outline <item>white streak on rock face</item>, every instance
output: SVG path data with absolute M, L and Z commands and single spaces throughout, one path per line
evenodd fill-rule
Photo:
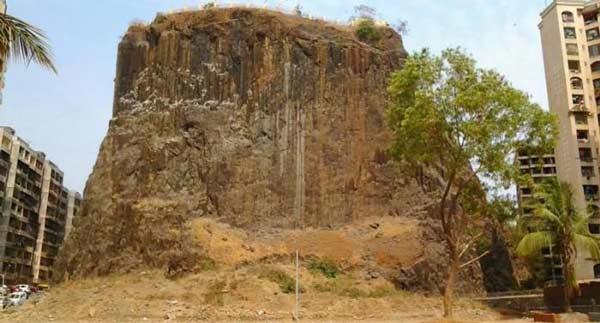
M 305 157 L 305 123 L 306 117 L 304 107 L 300 106 L 296 108 L 296 110 L 294 123 L 296 127 L 296 170 L 294 203 L 295 215 L 295 219 L 300 224 L 304 216 L 305 196 L 305 169 L 304 165 Z
M 283 125 L 283 129 L 278 128 L 281 133 L 279 145 L 280 153 L 279 162 L 280 164 L 279 175 L 283 176 L 284 172 L 286 159 L 287 155 L 289 133 L 290 115 L 289 111 L 290 107 L 289 96 L 290 76 L 290 72 L 291 66 L 290 62 L 286 62 L 284 66 L 284 93 L 286 100 L 284 108 L 284 115 L 285 121 Z M 277 120 L 279 122 L 279 114 Z

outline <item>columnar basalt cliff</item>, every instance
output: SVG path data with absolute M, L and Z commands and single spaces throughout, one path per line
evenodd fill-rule
M 132 26 L 120 42 L 112 120 L 93 172 L 87 184 L 81 219 L 62 253 L 60 266 L 63 273 L 79 275 L 107 273 L 142 266 L 171 266 L 179 258 L 194 259 L 196 253 L 187 249 L 195 243 L 190 223 L 199 218 L 212 219 L 255 234 L 296 229 L 332 229 L 369 218 L 406 216 L 415 210 L 424 210 L 430 200 L 421 187 L 407 176 L 401 176 L 385 152 L 391 138 L 383 117 L 387 105 L 386 84 L 390 73 L 400 67 L 406 55 L 400 36 L 391 29 L 383 26 L 383 38 L 373 45 L 360 42 L 349 27 L 264 10 L 233 8 L 187 12 L 159 17 L 149 26 Z

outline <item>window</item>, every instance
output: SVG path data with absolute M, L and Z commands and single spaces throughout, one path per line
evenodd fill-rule
M 593 82 L 594 89 L 600 89 L 600 79 L 594 79 Z
M 578 125 L 587 125 L 588 123 L 588 118 L 587 114 L 574 114 L 575 119 L 575 123 Z
M 595 264 L 597 265 L 594 265 L 593 269 L 594 273 L 594 278 L 600 278 L 600 264 Z
M 598 186 L 596 185 L 583 185 L 584 193 L 586 200 L 598 200 Z
M 596 14 L 590 14 L 588 15 L 584 15 L 584 24 L 587 25 L 598 22 L 597 21 L 597 17 Z
M 600 56 L 600 45 L 591 45 L 593 46 L 589 46 L 588 51 L 589 49 L 589 56 L 592 57 Z
M 590 233 L 595 234 L 600 234 L 600 224 L 589 223 L 588 225 L 590 232 Z M 595 271 L 596 270 L 596 266 L 598 266 L 597 264 L 595 267 Z
M 581 169 L 582 176 L 585 177 L 589 178 L 590 177 L 594 177 L 594 167 L 590 166 L 582 166 Z
M 564 37 L 567 39 L 576 39 L 576 32 L 575 28 L 569 27 L 565 27 L 564 30 Z
M 572 95 L 572 101 L 573 105 L 580 105 L 584 104 L 584 96 L 582 95 Z
M 592 41 L 600 38 L 600 30 L 597 28 L 593 28 L 586 31 L 587 39 L 588 41 Z
M 577 130 L 576 132 L 577 136 L 577 140 L 581 142 L 588 142 L 589 136 L 589 131 L 587 130 Z
M 570 79 L 572 89 L 583 89 L 583 83 L 582 79 L 577 77 L 574 77 Z
M 569 60 L 568 63 L 568 67 L 570 71 L 574 73 L 578 73 L 581 71 L 580 66 L 580 65 L 579 61 Z M 598 63 L 600 63 L 599 61 Z
M 562 21 L 567 23 L 571 23 L 574 22 L 574 17 L 573 13 L 572 13 L 568 11 L 563 11 L 561 15 L 562 15 Z
M 567 55 L 572 55 L 577 56 L 578 54 L 578 46 L 575 44 L 568 44 L 566 45 Z
M 581 161 L 588 162 L 592 162 L 592 152 L 591 148 L 579 148 L 579 156 Z

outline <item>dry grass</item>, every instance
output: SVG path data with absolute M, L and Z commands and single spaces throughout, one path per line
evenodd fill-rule
M 0 316 L 0 321 L 12 322 L 79 321 L 125 322 L 162 321 L 168 315 L 182 321 L 217 320 L 233 321 L 244 320 L 271 320 L 276 321 L 289 320 L 294 307 L 294 295 L 283 292 L 281 283 L 293 284 L 294 266 L 272 264 L 267 266 L 255 265 L 242 268 L 222 268 L 218 271 L 208 271 L 189 275 L 177 280 L 166 279 L 160 271 L 140 272 L 74 281 L 53 287 L 47 295 L 39 299 L 36 304 L 30 302 L 16 311 Z M 382 279 L 365 281 L 350 273 L 328 278 L 307 268 L 302 268 L 301 277 L 305 290 L 301 297 L 301 317 L 310 320 L 334 320 L 347 321 L 358 320 L 412 322 L 427 322 L 440 319 L 441 301 L 439 297 L 431 297 L 395 290 L 393 286 Z M 501 317 L 483 305 L 466 300 L 459 300 L 457 306 L 457 317 L 466 322 L 492 321 Z

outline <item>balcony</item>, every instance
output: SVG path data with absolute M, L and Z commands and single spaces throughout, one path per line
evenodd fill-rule
M 598 201 L 600 200 L 600 196 L 599 198 L 598 194 L 585 194 L 585 200 L 589 202 L 592 201 Z
M 592 115 L 591 111 L 583 104 L 579 103 L 580 104 L 573 104 L 570 110 L 569 109 L 569 113 L 582 113 L 590 115 Z

